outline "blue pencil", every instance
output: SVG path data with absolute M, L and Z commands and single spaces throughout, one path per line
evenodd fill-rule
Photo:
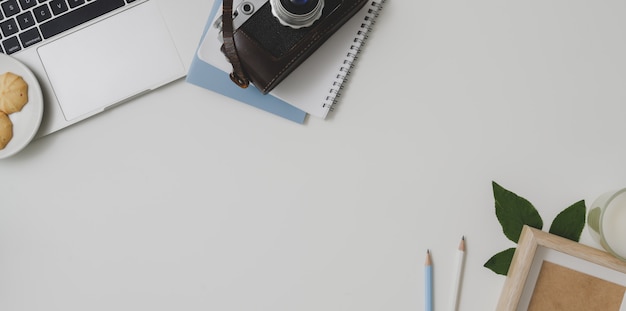
M 425 311 L 433 311 L 433 270 L 431 258 L 429 249 L 427 253 L 425 265 Z

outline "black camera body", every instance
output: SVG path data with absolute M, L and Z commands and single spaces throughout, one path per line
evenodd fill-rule
M 232 22 L 234 31 L 233 36 L 238 57 L 249 80 L 263 93 L 267 93 L 272 89 L 308 57 L 351 17 L 363 7 L 367 0 L 242 0 L 233 2 Z M 215 27 L 221 28 L 220 18 Z
M 306 36 L 306 34 L 314 30 L 313 25 L 316 22 L 321 21 L 340 5 L 343 0 L 316 0 L 324 3 L 321 11 L 321 15 L 311 26 L 296 28 L 283 24 L 272 12 L 272 5 L 269 0 L 259 1 L 264 3 L 258 9 L 255 5 L 255 10 L 249 15 L 241 12 L 249 12 L 244 10 L 253 2 L 247 1 L 237 8 L 238 15 L 234 18 L 235 23 L 240 18 L 246 20 L 240 27 L 275 57 L 280 57 L 293 48 Z

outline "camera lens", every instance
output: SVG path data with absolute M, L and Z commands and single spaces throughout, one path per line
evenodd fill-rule
M 291 13 L 300 15 L 307 14 L 315 10 L 316 5 L 320 2 L 317 0 L 280 0 L 281 6 Z
M 284 25 L 296 29 L 310 26 L 321 17 L 324 4 L 324 0 L 270 0 L 273 15 Z

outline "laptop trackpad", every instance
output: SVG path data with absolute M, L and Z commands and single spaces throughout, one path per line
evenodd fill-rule
M 154 1 L 150 1 L 118 14 L 39 48 L 38 52 L 65 117 L 69 121 L 84 115 L 100 111 L 109 106 L 183 76 L 185 70 L 165 24 Z

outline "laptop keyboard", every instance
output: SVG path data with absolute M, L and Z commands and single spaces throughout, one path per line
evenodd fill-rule
M 119 8 L 136 0 L 0 0 L 0 53 L 12 54 L 50 38 Z

